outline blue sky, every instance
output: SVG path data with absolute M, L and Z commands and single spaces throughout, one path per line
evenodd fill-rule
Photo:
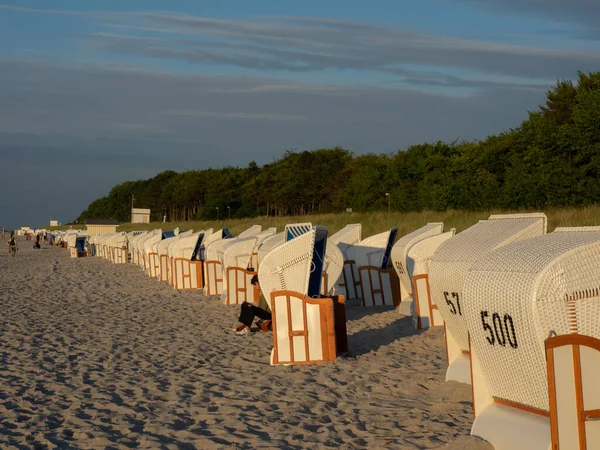
M 423 142 L 481 139 L 519 125 L 544 99 L 544 93 L 560 78 L 575 78 L 577 71 L 597 71 L 600 65 L 600 30 L 596 25 L 600 3 L 593 0 L 462 0 L 284 1 L 280 0 L 158 1 L 0 1 L 0 156 L 3 166 L 10 167 L 0 178 L 0 190 L 11 194 L 0 197 L 0 223 L 13 228 L 22 225 L 43 226 L 50 217 L 65 222 L 73 219 L 94 199 L 105 195 L 115 183 L 151 176 L 166 169 L 183 170 L 270 162 L 288 149 L 312 149 L 341 145 L 357 153 L 390 152 Z

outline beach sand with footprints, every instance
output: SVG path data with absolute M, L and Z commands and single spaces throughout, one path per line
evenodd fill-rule
M 204 297 L 198 292 L 180 292 L 147 276 L 135 265 L 115 265 L 101 258 L 71 259 L 64 249 L 44 247 L 34 251 L 32 242 L 20 239 L 18 257 L 10 259 L 4 242 L 0 263 L 0 448 L 154 448 L 177 449 L 242 448 L 300 448 L 491 449 L 489 445 L 468 436 L 473 419 L 470 386 L 444 382 L 446 360 L 442 328 L 415 333 L 409 319 L 388 308 L 365 308 L 347 305 L 349 356 L 321 365 L 282 367 L 268 365 L 273 336 L 266 332 L 237 337 L 231 330 L 237 323 L 238 308 L 221 304 L 217 298 Z

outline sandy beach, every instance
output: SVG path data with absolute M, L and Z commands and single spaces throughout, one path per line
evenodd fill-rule
M 217 298 L 204 297 L 198 292 L 178 292 L 144 274 L 136 265 L 114 265 L 100 258 L 70 259 L 67 250 L 43 247 L 34 251 L 33 243 L 20 238 L 17 258 L 8 258 L 6 243 L 2 243 L 0 270 L 0 448 L 154 448 L 177 449 L 240 448 L 375 448 L 420 449 L 451 448 L 487 449 L 492 447 L 468 437 L 473 418 L 470 386 L 443 382 L 446 363 L 442 328 L 416 333 L 407 318 L 388 308 L 365 308 L 347 305 L 349 356 L 318 366 L 270 367 L 271 334 L 258 332 L 243 337 L 230 332 L 237 323 L 238 308 L 221 304 Z

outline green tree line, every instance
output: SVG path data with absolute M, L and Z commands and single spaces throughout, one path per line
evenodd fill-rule
M 387 209 L 389 192 L 390 208 L 400 211 L 442 210 L 453 209 L 476 210 L 495 208 L 541 208 L 559 206 L 580 206 L 600 202 L 600 73 L 579 74 L 577 82 L 561 80 L 547 94 L 546 103 L 533 113 L 517 128 L 478 142 L 427 143 L 389 154 L 370 154 L 356 155 L 340 147 L 300 152 L 288 151 L 278 160 L 260 167 L 253 161 L 246 167 L 229 167 L 181 172 L 165 171 L 148 180 L 130 181 L 114 186 L 107 196 L 93 201 L 79 217 L 79 222 L 88 218 L 112 218 L 121 221 L 129 221 L 132 194 L 136 206 L 152 209 L 152 220 L 161 220 L 164 214 L 170 220 L 214 219 L 219 211 L 220 217 L 238 218 L 269 215 L 279 216 L 346 211 L 347 207 L 359 212 Z

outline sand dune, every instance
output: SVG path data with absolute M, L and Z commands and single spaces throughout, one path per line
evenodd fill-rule
M 32 243 L 21 240 L 18 257 L 9 259 L 3 246 L 0 266 L 0 448 L 163 448 L 167 449 L 218 448 L 375 448 L 420 449 L 440 448 L 455 440 L 448 448 L 492 448 L 467 436 L 472 422 L 469 386 L 442 382 L 446 364 L 442 328 L 415 334 L 409 320 L 388 309 L 351 306 L 347 309 L 350 356 L 321 366 L 273 367 L 268 365 L 272 339 L 270 332 L 239 336 L 230 332 L 237 322 L 238 308 L 222 305 L 217 299 L 204 297 L 197 292 L 176 292 L 169 286 L 147 277 L 139 268 L 131 265 L 115 265 L 98 258 L 70 259 L 66 250 L 53 248 L 32 249 Z

